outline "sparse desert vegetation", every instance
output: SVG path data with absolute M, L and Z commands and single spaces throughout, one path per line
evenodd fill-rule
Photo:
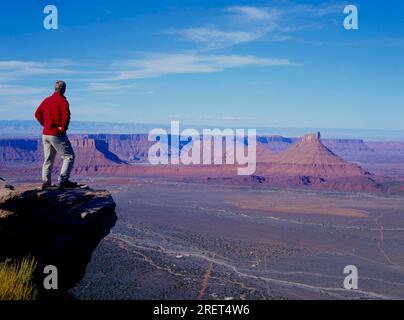
M 34 270 L 36 266 L 36 262 L 34 258 L 27 257 L 19 262 L 15 262 L 11 263 L 4 262 L 0 264 L 0 300 L 36 300 L 38 296 L 37 290 L 32 282 L 32 278 Z

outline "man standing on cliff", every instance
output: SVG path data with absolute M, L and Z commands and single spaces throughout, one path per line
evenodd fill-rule
M 35 117 L 43 127 L 44 162 L 42 172 L 42 178 L 43 182 L 42 186 L 43 190 L 52 186 L 51 179 L 52 171 L 56 155 L 59 154 L 63 160 L 59 181 L 59 188 L 77 188 L 78 184 L 70 181 L 70 175 L 73 168 L 75 155 L 70 142 L 67 136 L 67 132 L 70 121 L 71 114 L 69 108 L 69 104 L 64 94 L 66 90 L 66 83 L 63 81 L 57 81 L 55 84 L 55 91 L 53 95 L 45 99 L 38 108 L 35 113 Z

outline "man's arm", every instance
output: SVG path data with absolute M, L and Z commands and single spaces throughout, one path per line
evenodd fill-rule
M 61 111 L 62 118 L 60 130 L 63 132 L 67 132 L 68 128 L 70 123 L 71 115 L 69 107 L 69 104 L 67 100 L 64 100 L 61 105 L 60 108 L 61 108 L 60 112 Z
M 44 101 L 43 101 L 36 111 L 35 113 L 35 117 L 37 120 L 41 125 L 42 127 L 44 124 L 44 115 L 43 111 Z

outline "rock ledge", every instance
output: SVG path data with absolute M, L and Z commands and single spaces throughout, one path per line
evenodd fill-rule
M 61 292 L 65 292 L 72 288 L 84 277 L 87 265 L 90 261 L 92 253 L 101 241 L 110 231 L 117 221 L 115 210 L 115 203 L 110 193 L 103 191 L 74 189 L 68 190 L 60 189 L 17 191 L 13 191 L 11 187 L 0 186 L 0 261 L 19 260 L 25 256 L 35 257 L 38 263 L 34 279 L 40 291 L 44 277 L 43 270 L 46 265 L 53 265 L 58 268 L 59 280 L 59 288 Z

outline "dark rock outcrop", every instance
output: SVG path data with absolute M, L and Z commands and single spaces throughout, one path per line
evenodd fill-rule
M 44 267 L 51 264 L 58 268 L 59 291 L 55 294 L 63 293 L 75 286 L 84 276 L 87 265 L 90 261 L 92 253 L 103 238 L 107 235 L 116 222 L 115 204 L 110 194 L 105 191 L 100 191 L 76 189 L 66 190 L 61 189 L 14 191 L 3 188 L 0 192 L 0 261 L 19 260 L 23 257 L 28 256 L 35 257 L 38 263 L 34 277 L 34 281 L 39 289 L 45 295 L 50 294 L 43 289 Z
M 4 179 L 0 177 L 0 190 L 3 190 L 3 192 L 7 192 L 7 190 L 14 190 L 14 187 L 8 183 Z M 0 195 L 1 197 L 1 193 Z

